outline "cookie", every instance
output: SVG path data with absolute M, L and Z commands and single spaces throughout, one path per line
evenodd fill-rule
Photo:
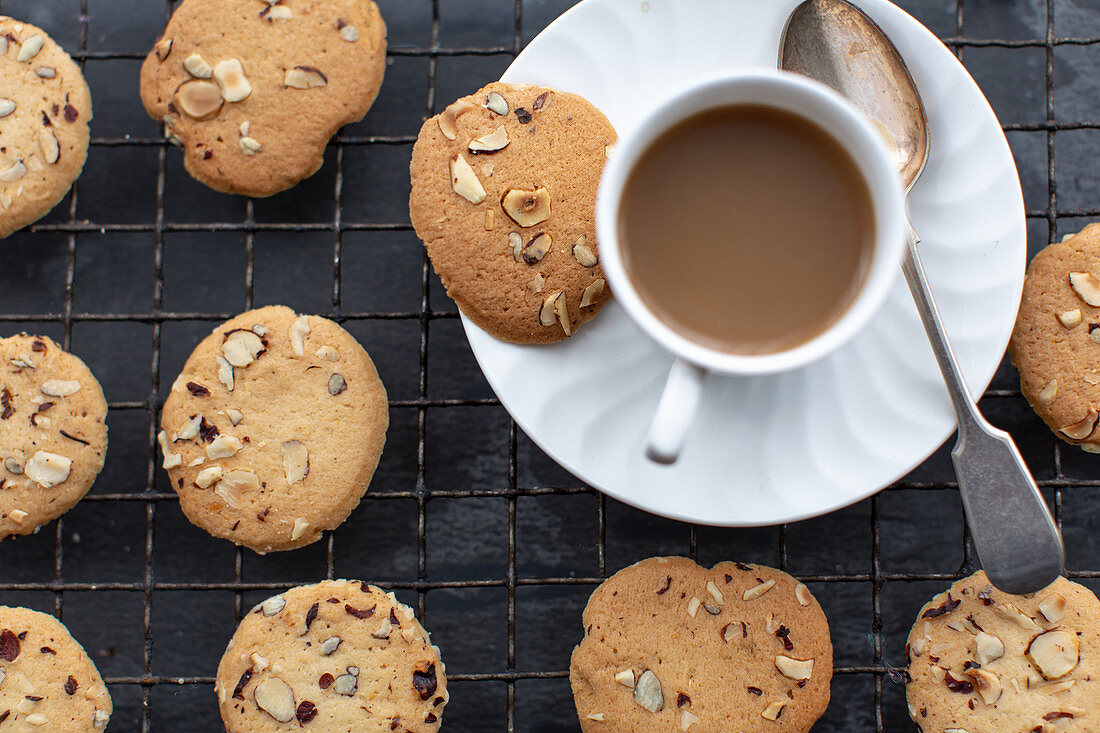
M 548 343 L 563 340 L 595 315 L 611 296 L 601 269 L 594 225 L 595 198 L 609 146 L 616 142 L 615 130 L 600 111 L 577 95 L 537 86 L 495 83 L 457 101 L 422 126 L 411 159 L 410 219 L 449 295 L 475 324 L 498 338 L 517 343 Z
M 226 730 L 230 733 L 259 733 L 284 730 L 351 731 L 398 731 L 402 733 L 428 733 L 439 729 L 448 696 L 444 665 L 436 648 L 410 608 L 379 588 L 357 581 L 334 580 L 296 588 L 272 597 L 252 609 L 241 622 L 218 666 L 215 689 Z
M 923 606 L 908 638 L 909 679 L 907 694 L 910 715 L 923 732 L 999 733 L 1025 730 L 1034 733 L 1082 733 L 1100 730 L 1100 602 L 1089 589 L 1060 577 L 1043 591 L 1025 596 L 1008 595 L 993 588 L 983 571 L 958 581 Z
M 82 172 L 89 146 L 92 114 L 91 94 L 78 65 L 40 28 L 0 15 L 0 79 L 4 80 L 0 94 L 0 240 L 40 219 L 61 201 Z
M 109 693 L 99 673 L 81 645 L 73 639 L 66 628 L 53 616 L 28 609 L 0 606 L 0 729 L 16 731 L 49 731 L 53 733 L 80 733 L 103 730 L 108 724 L 113 708 Z
M 71 509 L 89 490 L 104 464 L 108 440 L 106 420 L 107 404 L 101 387 L 84 362 L 64 350 L 49 337 L 21 334 L 0 339 L 0 540 L 12 536 L 29 534 Z
M 164 33 L 145 60 L 141 74 L 141 97 L 149 115 L 164 124 L 166 138 L 183 148 L 185 168 L 195 179 L 218 191 L 262 198 L 283 191 L 315 173 L 322 165 L 326 143 L 342 126 L 361 120 L 372 105 L 382 83 L 386 57 L 386 28 L 375 3 L 365 0 L 184 0 L 174 12 Z
M 195 348 L 173 386 L 163 408 L 158 438 L 168 475 L 188 519 L 209 533 L 261 552 L 293 549 L 319 540 L 324 532 L 342 523 L 365 494 L 381 455 L 388 426 L 388 397 L 371 359 L 355 338 L 334 322 L 317 316 L 299 316 L 285 306 L 269 306 L 241 314 L 218 327 Z
M 1100 431 L 1096 430 L 1100 404 L 1100 240 L 1100 224 L 1092 224 L 1077 234 L 1050 245 L 1038 253 L 1028 267 L 1019 313 L 1009 346 L 1010 357 L 1020 374 L 1022 392 L 1037 413 L 1058 437 L 1093 453 L 1100 452 Z
M 571 655 L 570 679 L 581 728 L 585 733 L 621 731 L 690 731 L 694 733 L 741 731 L 781 731 L 785 733 L 808 731 L 828 706 L 832 673 L 832 649 L 827 618 L 807 587 L 785 573 L 763 566 L 724 562 L 707 570 L 682 557 L 648 559 L 617 572 L 594 591 L 583 614 L 584 638 Z

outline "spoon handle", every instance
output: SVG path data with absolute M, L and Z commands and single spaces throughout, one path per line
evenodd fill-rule
M 958 435 L 952 456 L 970 530 L 979 559 L 993 584 L 1003 591 L 1018 594 L 1034 592 L 1045 587 L 1063 572 L 1064 550 L 1060 535 L 1034 480 L 1009 434 L 990 425 L 980 413 L 966 385 L 947 338 L 921 263 L 917 245 L 920 240 L 910 223 L 908 230 L 908 243 L 903 270 L 957 415 Z

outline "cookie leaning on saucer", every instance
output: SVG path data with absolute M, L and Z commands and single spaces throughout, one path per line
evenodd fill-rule
M 1100 407 L 1100 224 L 1092 224 L 1077 234 L 1048 246 L 1037 254 L 1028 267 L 1020 309 L 1009 347 L 1010 356 L 1020 375 L 1022 392 L 1037 413 L 1060 439 L 1080 446 L 1088 452 L 1100 452 L 1100 433 L 1096 429 Z
M 78 65 L 40 28 L 0 15 L 0 79 L 4 80 L 0 94 L 0 239 L 40 219 L 59 203 L 82 172 L 89 146 L 92 109 L 90 92 Z
M 326 144 L 339 128 L 362 119 L 377 96 L 385 72 L 386 28 L 376 5 L 368 0 L 184 0 L 173 14 L 164 33 L 142 65 L 141 96 L 148 114 L 165 125 L 165 135 L 183 148 L 185 169 L 195 178 L 214 190 L 257 197 L 269 196 L 289 188 L 321 168 Z
M 29 609 L 0 606 L 0 728 L 15 731 L 49 731 L 53 733 L 82 733 L 103 730 L 108 724 L 113 708 L 109 693 L 99 673 L 83 648 L 55 617 Z
M 403 731 L 409 733 L 432 733 L 440 728 L 444 708 L 449 698 L 444 668 L 439 653 L 409 607 L 396 601 L 393 594 L 358 581 L 334 580 L 292 589 L 258 604 L 242 620 L 218 666 L 215 688 L 223 720 L 229 733 L 260 733 L 301 728 L 320 731 Z
M 300 316 L 284 306 L 269 306 L 241 314 L 218 327 L 195 348 L 174 384 L 163 408 L 158 438 L 169 479 L 189 520 L 210 533 L 260 552 L 293 549 L 319 540 L 324 530 L 337 528 L 358 504 L 370 482 L 381 455 L 388 426 L 388 405 L 385 389 L 368 354 L 348 332 L 330 320 L 316 316 Z
M 613 127 L 599 110 L 577 95 L 538 86 L 492 83 L 472 95 L 458 100 L 423 125 L 411 156 L 410 218 L 448 292 L 466 316 L 497 338 L 518 343 L 548 343 L 563 340 L 591 319 L 610 298 L 599 260 L 594 224 L 595 198 L 609 146 L 617 140 Z
M 101 386 L 83 361 L 66 351 L 48 337 L 20 334 L 0 340 L 0 540 L 12 536 L 29 534 L 71 509 L 87 493 L 104 465 L 108 436 L 106 423 L 107 405 Z
M 807 732 L 828 706 L 832 673 L 832 648 L 826 616 L 808 589 L 786 573 L 763 566 L 723 562 L 708 570 L 683 557 L 648 558 L 615 574 L 594 591 L 583 614 L 584 638 L 571 655 L 570 679 L 580 724 L 585 733 L 621 731 L 689 731 L 696 733 L 743 731 Z
M 907 647 L 910 681 L 906 687 L 910 714 L 923 732 L 961 730 L 971 733 L 1002 733 L 1006 731 L 1036 731 L 1040 733 L 1081 733 L 1096 731 L 1100 714 L 1100 602 L 1091 591 L 1062 577 L 1040 592 L 1020 597 L 995 590 L 982 571 L 958 581 L 923 606 L 909 635 Z

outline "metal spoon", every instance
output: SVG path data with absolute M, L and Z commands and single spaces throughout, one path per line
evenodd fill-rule
M 987 422 L 976 407 L 953 354 L 926 279 L 917 248 L 920 239 L 910 224 L 903 270 L 958 417 L 958 436 L 952 457 L 973 540 L 982 565 L 995 586 L 1009 593 L 1030 593 L 1044 588 L 1063 572 L 1064 552 L 1061 538 L 1035 482 L 1010 436 Z M 806 75 L 828 85 L 852 101 L 878 127 L 894 152 L 895 162 L 907 191 L 912 189 L 927 162 L 929 146 L 927 118 L 917 88 L 901 56 L 884 32 L 864 13 L 844 0 L 807 0 L 796 8 L 784 29 L 779 56 L 780 68 Z

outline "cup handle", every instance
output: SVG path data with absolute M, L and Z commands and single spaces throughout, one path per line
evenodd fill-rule
M 701 398 L 706 371 L 702 368 L 678 358 L 672 366 L 662 395 L 652 421 L 647 439 L 646 455 L 649 459 L 661 464 L 672 464 L 677 460 L 689 427 L 693 420 Z

